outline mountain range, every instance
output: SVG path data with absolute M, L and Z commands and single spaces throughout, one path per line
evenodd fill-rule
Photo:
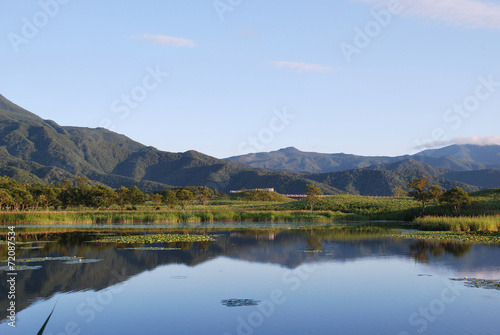
M 102 128 L 89 128 L 61 126 L 50 120 L 45 120 L 13 103 L 0 94 L 0 175 L 5 175 L 24 182 L 40 182 L 57 183 L 80 176 L 88 177 L 90 182 L 103 184 L 113 188 L 136 185 L 145 192 L 177 186 L 206 186 L 227 193 L 231 190 L 272 187 L 282 194 L 303 194 L 307 184 L 315 184 L 326 194 L 349 193 L 367 195 L 390 195 L 394 185 L 406 185 L 413 177 L 428 176 L 432 183 L 447 188 L 459 185 L 468 191 L 500 187 L 500 146 L 485 146 L 457 145 L 435 150 L 428 150 L 411 156 L 389 157 L 368 157 L 344 154 L 327 154 L 302 152 L 294 148 L 288 148 L 268 153 L 261 153 L 232 157 L 223 160 L 191 150 L 183 153 L 166 152 L 134 141 L 127 137 Z
M 423 151 L 414 155 L 407 155 L 394 157 L 380 156 L 361 156 L 341 153 L 335 154 L 330 154 L 310 152 L 303 152 L 293 147 L 287 148 L 272 152 L 258 153 L 229 157 L 227 161 L 244 163 L 253 167 L 311 173 L 325 173 L 364 168 L 377 165 L 389 164 L 405 160 L 415 160 L 436 167 L 446 168 L 451 170 L 464 171 L 492 169 L 500 169 L 500 146 L 496 145 L 485 146 L 471 145 L 452 145 L 444 148 Z

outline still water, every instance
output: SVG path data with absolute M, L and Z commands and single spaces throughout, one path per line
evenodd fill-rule
M 47 233 L 48 229 L 39 228 L 43 233 L 26 235 L 18 234 L 20 241 L 33 243 L 17 244 L 18 265 L 33 266 L 37 268 L 17 272 L 16 291 L 16 328 L 9 326 L 7 317 L 8 298 L 7 271 L 1 271 L 0 300 L 3 321 L 0 325 L 0 334 L 37 334 L 54 308 L 43 334 L 61 335 L 80 334 L 386 334 L 402 335 L 415 334 L 500 334 L 500 290 L 495 285 L 500 279 L 500 246 L 495 246 L 392 238 L 360 231 L 353 232 L 328 228 L 258 229 L 240 227 L 236 229 L 176 229 L 176 233 L 211 234 L 216 241 L 143 245 L 129 245 L 95 242 L 98 236 L 121 234 L 125 231 L 112 226 L 105 229 L 72 229 L 55 233 Z M 158 233 L 170 231 L 160 226 L 150 229 L 136 225 L 134 234 Z M 6 259 L 7 247 L 0 244 L 1 259 Z M 154 247 L 146 251 L 139 247 Z

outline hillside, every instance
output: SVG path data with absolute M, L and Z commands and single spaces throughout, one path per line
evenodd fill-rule
M 469 191 L 492 187 L 500 187 L 500 169 L 478 170 L 479 164 L 473 159 L 484 159 L 483 165 L 494 166 L 499 159 L 490 156 L 495 154 L 497 148 L 493 147 L 483 152 L 474 147 L 452 148 L 439 152 L 427 151 L 413 157 L 421 161 L 432 161 L 434 166 L 403 157 L 366 157 L 343 154 L 304 153 L 294 148 L 283 149 L 277 152 L 248 155 L 233 159 L 221 160 L 192 150 L 182 153 L 167 152 L 135 142 L 127 137 L 102 128 L 95 129 L 61 126 L 50 120 L 44 120 L 36 115 L 16 105 L 0 95 L 0 175 L 5 175 L 24 182 L 40 182 L 57 183 L 80 176 L 86 176 L 92 184 L 100 183 L 113 188 L 137 186 L 144 192 L 179 186 L 205 186 L 227 193 L 231 190 L 273 187 L 279 193 L 304 194 L 307 184 L 315 184 L 326 194 L 347 193 L 369 195 L 390 195 L 394 185 L 405 185 L 414 177 L 427 176 L 435 183 L 445 188 L 460 186 Z M 448 166 L 452 160 L 458 171 L 437 166 L 443 165 Z M 449 156 L 437 158 L 438 153 Z M 316 173 L 304 173 L 298 171 L 313 171 Z
M 427 177 L 431 185 L 438 185 L 445 189 L 450 189 L 456 186 L 461 187 L 468 192 L 478 191 L 481 187 L 458 181 L 444 178 L 445 174 L 452 171 L 439 168 L 435 168 L 424 163 L 409 160 L 386 165 L 381 165 L 374 167 L 362 169 L 356 169 L 337 172 L 314 174 L 307 174 L 308 178 L 338 189 L 347 193 L 369 196 L 390 196 L 394 187 L 398 185 L 404 188 L 412 179 L 417 178 Z
M 101 183 L 114 188 L 137 185 L 145 192 L 175 186 L 207 186 L 220 191 L 228 192 L 232 189 L 273 187 L 280 193 L 303 193 L 307 184 L 314 182 L 300 174 L 259 169 L 228 162 L 194 151 L 179 153 L 166 152 L 140 144 L 122 135 L 100 128 L 95 129 L 59 126 L 56 122 L 42 119 L 36 115 L 16 105 L 0 95 L 0 173 L 25 182 L 42 182 L 57 183 L 80 176 L 84 176 L 90 179 L 91 183 Z M 339 191 L 327 185 L 316 183 L 326 194 L 339 194 Z
M 313 172 L 317 173 L 341 171 L 368 167 L 369 166 L 395 162 L 399 159 L 388 157 L 367 157 L 345 154 L 341 153 L 337 154 L 328 154 L 309 152 L 303 152 L 293 147 L 290 147 L 272 152 L 250 154 L 226 158 L 227 161 L 234 162 L 244 163 L 256 168 L 262 168 L 300 172 Z
M 500 146 L 496 145 L 487 146 L 467 145 L 453 145 L 442 149 L 428 150 L 412 155 L 407 155 L 394 157 L 378 156 L 360 156 L 341 153 L 331 154 L 304 152 L 292 147 L 271 152 L 250 154 L 240 156 L 228 157 L 226 161 L 244 163 L 256 168 L 263 168 L 301 172 L 325 173 L 370 167 L 376 165 L 389 164 L 410 159 L 425 163 L 431 166 L 460 171 L 468 171 L 500 168 Z
M 457 171 L 449 169 L 430 166 L 430 165 L 418 161 L 410 160 L 404 160 L 395 163 L 382 165 L 371 167 L 369 169 L 381 170 L 384 171 L 396 171 L 405 175 L 414 171 L 418 171 L 429 178 L 443 178 L 448 180 L 471 185 L 484 189 L 485 188 L 496 188 L 500 187 L 500 169 L 477 170 L 469 171 Z

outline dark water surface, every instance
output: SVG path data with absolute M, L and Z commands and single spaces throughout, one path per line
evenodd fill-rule
M 500 290 L 484 279 L 500 281 L 500 247 L 496 246 L 390 238 L 368 233 L 323 228 L 265 229 L 179 229 L 176 233 L 212 234 L 216 241 L 187 243 L 142 245 L 161 249 L 143 250 L 126 248 L 141 246 L 91 242 L 100 234 L 121 234 L 112 226 L 108 228 L 82 230 L 71 228 L 66 232 L 23 235 L 18 234 L 19 241 L 34 241 L 27 244 L 17 244 L 17 259 L 50 258 L 17 264 L 41 267 L 33 270 L 18 271 L 16 286 L 16 328 L 9 327 L 7 318 L 0 325 L 0 334 L 37 334 L 55 305 L 55 309 L 43 334 L 61 335 L 66 334 L 371 334 L 500 334 Z M 8 300 L 7 271 L 1 271 L 0 302 L 3 319 L 7 314 Z M 153 229 L 138 226 L 139 233 L 168 231 L 160 226 Z M 7 258 L 7 245 L 0 245 L 1 260 Z

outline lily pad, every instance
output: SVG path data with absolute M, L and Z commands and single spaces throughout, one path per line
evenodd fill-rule
M 74 257 L 68 256 L 61 256 L 59 257 L 38 257 L 32 258 L 18 259 L 17 262 L 23 263 L 30 262 L 34 262 L 53 261 L 67 261 L 79 259 L 83 258 L 84 257 L 80 257 L 72 256 Z
M 399 233 L 390 235 L 388 236 L 395 237 L 417 239 L 437 240 L 444 241 L 455 241 L 473 243 L 481 243 L 500 244 L 500 234 L 497 232 L 486 232 L 484 231 L 474 232 L 456 231 L 458 232 L 446 231 L 403 231 Z
M 490 280 L 486 279 L 470 278 L 464 277 L 466 278 L 451 278 L 451 280 L 458 281 L 462 281 L 466 287 L 471 287 L 489 289 L 493 289 L 500 290 L 500 280 Z
M 68 262 L 63 262 L 63 264 L 81 264 L 90 263 L 94 263 L 104 260 L 102 259 L 81 259 L 81 258 L 77 260 L 66 261 Z
M 177 250 L 181 250 L 180 248 L 176 248 L 158 247 L 137 247 L 133 248 L 124 248 L 120 250 L 137 250 L 141 251 L 145 250 L 146 251 L 150 250 L 155 251 L 162 251 Z
M 214 241 L 215 240 L 212 236 L 208 235 L 182 234 L 148 234 L 146 235 L 139 235 L 117 236 L 110 236 L 102 238 L 96 241 L 103 242 L 123 243 L 128 244 L 140 244 L 163 243 L 190 242 Z
M 12 267 L 8 266 L 4 266 L 0 267 L 0 270 L 3 271 L 19 271 L 32 270 L 36 270 L 42 268 L 42 266 L 30 266 L 20 265 L 16 265 Z

